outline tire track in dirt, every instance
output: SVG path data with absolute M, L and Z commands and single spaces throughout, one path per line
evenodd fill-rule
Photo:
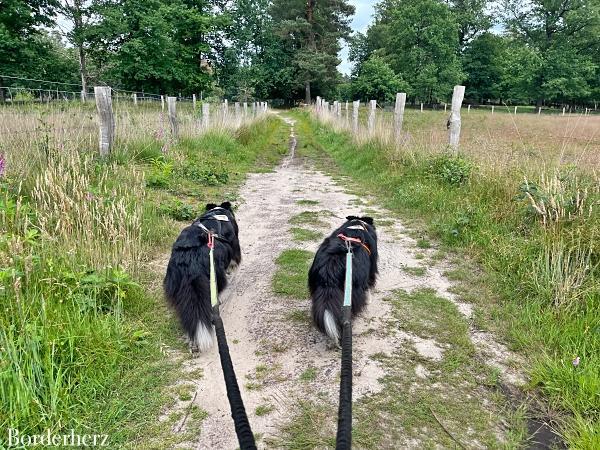
M 328 225 L 319 228 L 325 235 L 340 224 L 347 215 L 364 215 L 375 209 L 365 206 L 364 200 L 348 193 L 330 177 L 296 161 L 291 153 L 273 173 L 250 174 L 241 191 L 236 215 L 240 228 L 240 239 L 243 255 L 242 262 L 221 299 L 221 310 L 233 362 L 253 432 L 262 436 L 259 447 L 266 447 L 261 442 L 278 435 L 278 429 L 294 415 L 297 398 L 337 402 L 339 375 L 339 352 L 329 349 L 325 338 L 308 324 L 292 323 L 284 317 L 291 308 L 309 311 L 310 300 L 296 301 L 279 297 L 272 293 L 271 282 L 276 269 L 275 260 L 284 249 L 300 248 L 316 252 L 319 242 L 294 243 L 289 232 L 289 218 L 306 210 L 329 211 L 331 215 L 323 214 L 321 220 Z M 384 300 L 393 290 L 402 289 L 408 291 L 424 287 L 432 288 L 442 297 L 454 303 L 468 320 L 471 315 L 471 305 L 459 302 L 448 290 L 452 285 L 443 275 L 444 267 L 429 267 L 427 277 L 412 275 L 403 269 L 420 264 L 414 255 L 428 250 L 416 249 L 415 240 L 406 235 L 407 230 L 395 220 L 391 225 L 378 227 L 380 262 L 380 274 L 376 289 L 366 310 L 354 323 L 354 400 L 381 391 L 380 379 L 385 375 L 384 369 L 371 357 L 376 354 L 389 354 L 409 345 L 422 357 L 437 361 L 442 359 L 446 348 L 432 339 L 426 339 L 401 330 L 389 331 L 390 303 Z M 184 446 L 200 449 L 234 449 L 238 446 L 231 417 L 216 345 L 209 351 L 197 357 L 186 357 L 184 371 L 203 370 L 203 377 L 198 382 L 193 402 L 209 413 L 195 442 L 187 442 Z M 472 330 L 475 345 L 496 358 L 498 367 L 504 368 L 503 359 L 514 357 L 496 344 L 491 337 Z M 299 377 L 309 366 L 317 370 L 313 381 L 300 382 Z M 275 408 L 269 415 L 257 416 L 254 409 L 267 403 Z M 315 206 L 298 205 L 298 201 L 304 199 L 319 201 Z M 415 364 L 415 380 L 427 375 Z M 290 145 L 296 145 L 292 121 L 285 119 L 292 128 Z M 179 402 L 170 410 L 186 408 L 188 403 Z M 376 208 L 380 215 L 391 217 L 384 209 Z M 316 227 L 307 222 L 303 228 Z

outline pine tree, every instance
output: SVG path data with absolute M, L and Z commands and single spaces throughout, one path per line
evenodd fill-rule
M 274 0 L 271 12 L 277 33 L 291 51 L 291 61 L 298 87 L 304 87 L 306 103 L 310 103 L 314 88 L 320 92 L 330 90 L 339 80 L 339 75 L 336 69 L 340 62 L 338 55 L 340 48 L 340 40 L 349 38 L 351 31 L 349 24 L 355 9 L 345 0 Z

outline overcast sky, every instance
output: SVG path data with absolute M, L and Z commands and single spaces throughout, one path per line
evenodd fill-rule
M 374 6 L 377 2 L 376 1 L 362 0 L 349 0 L 349 3 L 355 6 L 356 10 L 351 26 L 354 31 L 365 32 L 372 20 L 372 16 L 374 12 Z M 348 49 L 345 45 L 340 54 L 340 58 L 342 59 L 342 63 L 338 67 L 341 72 L 345 74 L 350 74 L 351 68 L 351 64 L 348 60 Z

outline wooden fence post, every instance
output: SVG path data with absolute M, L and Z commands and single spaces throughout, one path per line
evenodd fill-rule
M 240 104 L 239 102 L 235 102 L 235 115 L 236 119 L 239 118 L 240 114 Z
M 132 96 L 134 105 L 137 106 L 138 104 L 137 93 L 133 93 Z
M 358 123 L 359 113 L 360 101 L 353 101 L 353 116 L 352 114 L 353 122 L 352 129 L 355 134 L 358 132 Z
M 469 104 L 468 107 L 468 113 L 470 113 L 471 108 L 471 104 Z
M 420 103 L 420 111 L 422 114 L 423 110 L 423 103 Z
M 562 116 L 565 116 L 566 109 L 564 106 L 562 109 Z
M 209 128 L 210 124 L 210 104 L 207 102 L 202 102 L 202 124 L 205 129 Z
M 461 126 L 461 108 L 464 97 L 465 90 L 465 86 L 458 85 L 454 87 L 450 119 L 450 131 L 449 138 L 450 146 L 454 149 L 455 153 L 458 149 Z
M 176 110 L 176 102 L 177 98 L 175 97 L 168 96 L 167 99 L 168 114 L 172 132 L 174 139 L 178 139 L 179 135 L 178 134 L 178 126 Z
M 519 107 L 515 106 L 514 109 L 514 113 L 516 116 L 517 112 L 517 108 Z
M 444 112 L 447 112 L 447 103 L 444 103 Z
M 405 107 L 406 97 L 406 93 L 396 93 L 395 114 L 395 132 L 396 142 L 400 141 L 401 134 L 403 123 L 403 118 Z
M 492 105 L 491 108 L 491 113 L 493 116 L 494 112 L 494 105 Z
M 111 87 L 95 86 L 94 91 L 99 120 L 100 133 L 99 134 L 99 150 L 101 156 L 106 156 L 110 154 L 115 136 L 115 122 L 112 108 Z
M 542 108 L 541 105 L 538 109 L 538 115 L 541 115 Z
M 248 104 L 249 103 L 245 102 L 243 104 L 243 109 L 244 117 L 246 117 L 248 113 Z
M 347 100 L 345 103 L 345 120 L 346 124 L 348 123 L 349 119 L 349 103 Z
M 333 115 L 336 116 L 337 116 L 337 112 L 339 104 L 339 102 L 338 101 L 334 101 L 333 106 Z
M 376 109 L 377 104 L 376 100 L 370 100 L 369 114 L 368 119 L 368 129 L 370 133 L 374 132 L 375 125 L 375 121 Z
M 85 103 L 86 101 L 86 91 L 82 90 L 81 93 L 81 99 L 82 103 Z
M 195 112 L 197 104 L 196 94 L 194 94 L 192 95 L 193 109 Z
M 159 96 L 161 97 L 161 109 L 164 111 L 165 108 L 164 95 Z

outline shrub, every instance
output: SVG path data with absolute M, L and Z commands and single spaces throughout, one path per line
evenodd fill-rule
M 467 182 L 471 174 L 473 168 L 473 164 L 469 160 L 464 157 L 459 155 L 455 156 L 447 154 L 443 154 L 434 158 L 430 163 L 427 170 L 428 174 L 433 178 L 451 185 L 459 186 Z
M 190 180 L 208 186 L 213 186 L 221 184 L 226 184 L 229 180 L 229 173 L 226 168 L 218 166 L 214 164 L 199 163 L 192 161 L 184 163 L 180 170 L 181 175 Z
M 147 176 L 147 186 L 151 187 L 160 188 L 164 188 L 168 186 L 173 172 L 173 164 L 158 158 L 152 160 L 152 168 L 150 172 Z
M 175 220 L 180 221 L 186 221 L 191 220 L 197 217 L 199 213 L 198 209 L 192 206 L 193 205 L 186 204 L 179 200 L 175 200 L 170 203 L 160 206 L 160 212 L 164 215 L 168 216 Z

